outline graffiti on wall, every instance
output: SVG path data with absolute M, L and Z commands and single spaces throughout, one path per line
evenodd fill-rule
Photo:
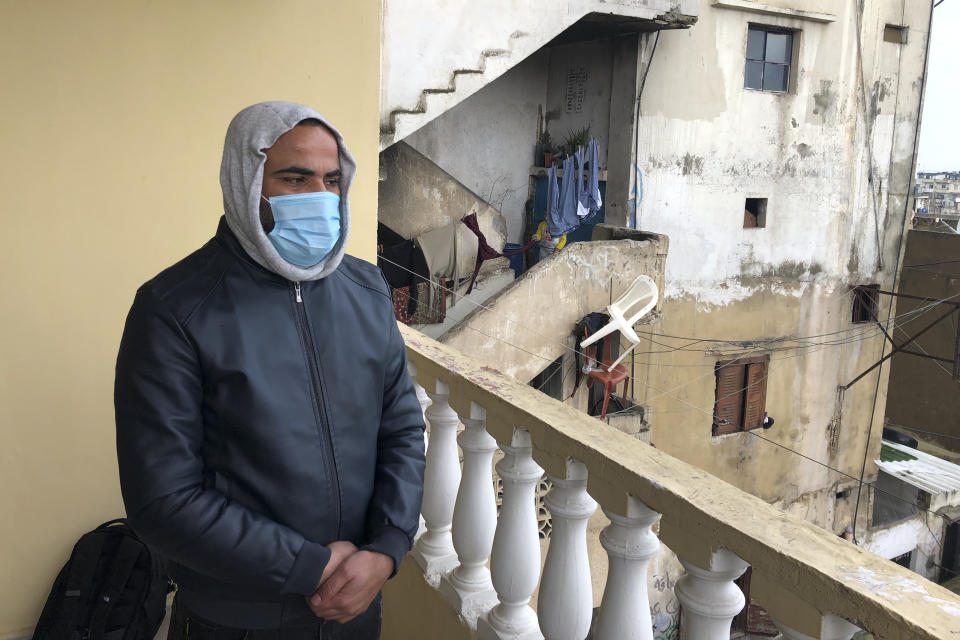
M 652 594 L 651 615 L 654 640 L 679 640 L 680 604 L 674 594 L 675 578 L 670 576 L 670 570 L 664 570 L 662 574 L 655 574 L 652 578 L 652 588 L 656 593 Z

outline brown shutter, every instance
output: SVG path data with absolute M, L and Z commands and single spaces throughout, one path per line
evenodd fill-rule
M 762 425 L 765 409 L 765 398 L 767 382 L 768 362 L 764 361 L 753 362 L 747 365 L 747 384 L 743 426 L 745 430 L 758 428 Z
M 739 430 L 741 426 L 743 403 L 743 394 L 745 366 L 734 361 L 716 363 L 716 399 L 714 415 L 714 434 L 732 433 Z

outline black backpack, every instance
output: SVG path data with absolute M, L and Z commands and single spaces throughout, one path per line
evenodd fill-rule
M 115 519 L 105 523 L 82 536 L 75 545 L 69 560 L 58 574 L 35 629 L 33 640 L 152 640 L 164 619 L 167 594 L 172 588 L 164 569 L 162 559 L 139 540 L 125 519 Z

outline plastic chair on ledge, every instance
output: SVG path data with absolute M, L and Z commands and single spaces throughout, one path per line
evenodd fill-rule
M 632 326 L 650 312 L 656 305 L 659 293 L 658 288 L 651 278 L 645 275 L 640 275 L 621 296 L 607 307 L 607 312 L 610 317 L 610 322 L 581 343 L 582 348 L 587 346 L 617 330 L 631 342 L 631 346 L 622 353 L 607 369 L 608 374 L 633 350 L 640 340 Z

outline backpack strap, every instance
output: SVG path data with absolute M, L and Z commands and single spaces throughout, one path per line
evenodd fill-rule
M 143 548 L 143 544 L 134 538 L 124 535 L 121 540 L 118 550 L 105 578 L 99 601 L 92 604 L 93 608 L 89 626 L 89 639 L 97 640 L 103 637 L 108 618 L 113 608 L 116 604 L 132 572 L 133 567 Z
M 91 582 L 91 577 L 94 573 L 105 541 L 105 535 L 100 534 L 92 535 L 87 534 L 76 545 L 69 562 L 69 568 L 64 585 L 62 612 L 62 623 L 66 629 L 76 630 L 86 609 L 87 601 L 86 594 Z
M 114 525 L 121 524 L 129 530 L 129 526 L 128 521 L 124 518 L 116 518 L 103 523 L 98 526 L 96 530 L 103 530 L 109 527 Z

